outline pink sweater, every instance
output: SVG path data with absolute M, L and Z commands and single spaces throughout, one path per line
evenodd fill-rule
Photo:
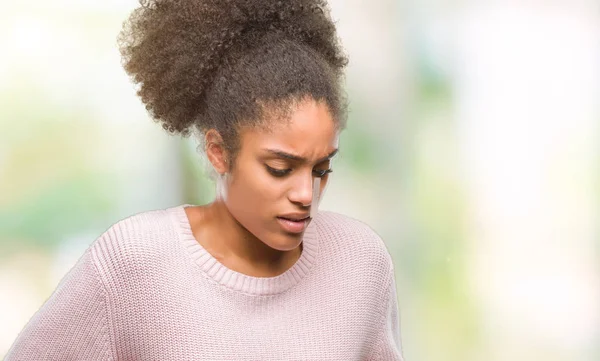
M 23 329 L 9 351 L 5 360 L 246 360 L 402 360 L 396 289 L 392 260 L 381 238 L 365 224 L 340 214 L 321 211 L 304 233 L 302 255 L 292 267 L 279 276 L 266 278 L 248 276 L 229 269 L 219 262 L 195 240 L 183 206 L 141 213 L 119 221 L 93 242 L 44 304 Z

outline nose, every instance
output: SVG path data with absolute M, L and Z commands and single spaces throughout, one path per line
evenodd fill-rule
M 289 193 L 288 197 L 290 201 L 304 207 L 307 207 L 311 205 L 313 193 L 313 178 L 312 174 L 309 176 L 303 175 L 298 178 L 292 189 Z

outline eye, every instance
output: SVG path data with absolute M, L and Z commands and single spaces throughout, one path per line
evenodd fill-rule
M 273 168 L 267 165 L 265 165 L 267 169 L 270 174 L 276 177 L 283 177 L 288 174 L 291 170 L 292 169 L 281 169 Z
M 313 170 L 313 173 L 318 177 L 322 178 L 326 176 L 327 174 L 332 172 L 334 170 L 330 169 L 325 169 L 327 170 Z

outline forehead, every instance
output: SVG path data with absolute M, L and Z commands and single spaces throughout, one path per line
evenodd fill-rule
M 280 150 L 307 158 L 319 158 L 330 153 L 333 149 L 338 148 L 339 132 L 326 104 L 312 100 L 307 100 L 295 106 L 286 118 L 281 120 L 274 119 L 269 125 L 269 130 L 258 127 L 247 130 L 241 133 L 242 148 L 258 150 L 266 148 Z

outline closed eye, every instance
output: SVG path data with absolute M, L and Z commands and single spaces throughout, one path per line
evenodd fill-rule
M 325 170 L 313 170 L 313 173 L 318 177 L 322 178 L 333 171 L 332 169 L 327 169 Z
M 266 167 L 269 173 L 276 177 L 283 177 L 288 174 L 291 170 L 292 169 L 281 169 L 273 168 L 267 165 L 266 166 Z
M 265 165 L 268 172 L 272 175 L 276 177 L 283 177 L 289 174 L 292 170 L 293 169 L 280 169 L 271 167 L 267 165 Z M 333 171 L 332 169 L 326 169 L 324 170 L 313 170 L 313 174 L 318 177 L 321 178 L 325 177 L 325 176 Z

